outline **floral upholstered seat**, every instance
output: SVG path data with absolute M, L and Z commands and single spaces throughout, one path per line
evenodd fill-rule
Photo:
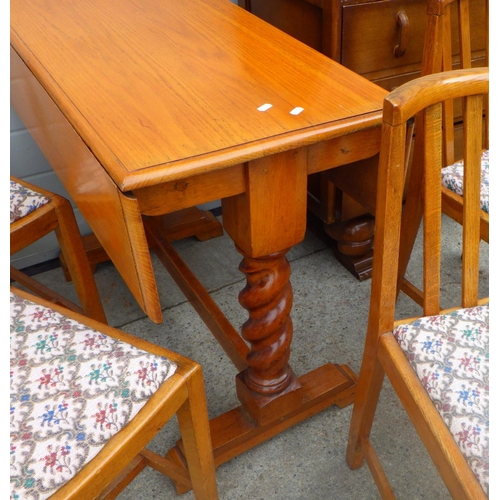
M 111 437 L 120 432 L 142 408 L 164 381 L 173 375 L 177 368 L 176 364 L 165 358 L 147 352 L 96 331 L 49 308 L 34 303 L 11 292 L 10 325 L 11 400 L 10 453 L 11 500 L 27 498 L 45 499 L 60 488 L 80 471 L 98 453 Z
M 64 197 L 11 175 L 10 180 L 10 251 L 11 257 L 10 276 L 12 281 L 40 297 L 106 324 L 106 318 L 78 225 L 70 201 Z M 20 268 L 29 265 L 42 255 L 35 247 L 28 251 L 24 250 L 48 235 L 53 239 L 40 246 L 50 253 L 60 251 L 60 257 L 67 264 L 65 273 L 67 281 L 73 281 L 79 304 L 58 293 L 53 289 L 44 285 Z
M 394 335 L 410 363 L 453 436 L 459 447 L 487 495 L 489 484 L 489 315 L 489 306 L 480 306 L 456 311 L 447 315 L 433 316 L 421 318 L 410 324 L 401 325 L 393 331 Z
M 50 201 L 50 199 L 41 194 L 27 188 L 16 182 L 11 180 L 10 183 L 10 224 L 24 217 L 38 208 L 44 205 Z
M 442 169 L 442 185 L 460 196 L 463 196 L 463 160 L 461 160 Z M 480 197 L 481 209 L 489 214 L 489 150 L 483 152 L 481 158 L 481 180 Z

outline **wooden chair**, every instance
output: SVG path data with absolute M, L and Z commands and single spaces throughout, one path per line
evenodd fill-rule
M 389 483 L 370 441 L 370 433 L 383 380 L 386 373 L 452 496 L 457 499 L 486 499 L 488 492 L 488 331 L 489 327 L 487 298 L 478 298 L 480 229 L 480 168 L 483 97 L 488 91 L 489 72 L 487 68 L 458 70 L 425 76 L 407 83 L 390 93 L 384 102 L 376 216 L 374 259 L 370 308 L 365 346 L 350 428 L 347 452 L 347 462 L 351 468 L 360 467 L 365 458 L 383 498 L 395 498 Z M 462 285 L 461 303 L 457 308 L 444 311 L 440 308 L 441 172 L 443 151 L 441 102 L 451 98 L 463 98 L 464 112 L 465 189 L 464 193 Z M 420 186 L 410 185 L 404 210 L 408 210 L 408 200 L 423 198 L 423 253 L 423 317 L 395 322 L 395 307 L 398 290 L 398 262 L 401 241 L 407 228 L 402 223 L 407 122 L 416 114 L 424 122 L 423 151 L 423 182 Z
M 196 499 L 217 500 L 217 492 L 214 464 L 201 366 L 180 355 L 117 330 L 20 290 L 11 287 L 11 498 L 76 499 L 114 498 L 148 464 L 188 488 L 192 485 Z M 189 474 L 163 457 L 143 448 L 176 413 L 178 420 Z
M 70 309 L 84 314 L 102 322 L 106 322 L 106 318 L 91 269 L 85 252 L 78 227 L 69 201 L 58 195 L 11 176 L 10 183 L 10 255 L 19 251 L 53 231 L 56 235 L 81 304 L 80 307 L 18 270 L 11 266 L 10 270 L 11 278 L 37 295 L 48 300 L 58 303 Z
M 459 68 L 467 69 L 472 67 L 470 27 L 469 0 L 428 0 L 426 34 L 424 43 L 422 75 Z M 443 199 L 442 208 L 444 213 L 461 224 L 463 219 L 463 161 L 461 154 L 457 159 L 455 148 L 454 111 L 455 107 L 453 101 L 449 100 L 445 103 L 444 114 L 444 139 L 445 143 L 444 166 L 442 173 L 442 193 Z M 489 242 L 489 167 L 488 134 L 486 128 L 482 162 L 481 193 L 481 237 L 484 241 Z M 459 44 L 459 64 L 454 64 L 453 57 L 451 19 L 452 14 L 451 7 L 454 2 L 457 8 Z M 488 1 L 486 1 L 486 33 L 488 33 Z M 486 63 L 488 64 L 488 47 L 486 43 Z
M 470 32 L 469 0 L 427 0 L 426 26 L 422 59 L 422 76 L 454 69 L 468 69 L 472 67 L 472 54 Z M 460 129 L 455 129 L 455 116 L 460 114 L 460 100 L 449 100 L 445 102 L 443 109 L 443 134 L 444 148 L 442 178 L 442 211 L 461 225 L 463 220 L 463 148 L 460 147 L 462 141 L 455 141 Z M 481 194 L 480 198 L 481 212 L 480 238 L 489 243 L 489 178 L 488 97 L 484 97 L 485 123 L 483 133 L 483 149 L 481 161 Z M 408 212 L 411 216 L 404 219 L 407 239 L 403 244 L 400 277 L 404 274 L 421 221 L 422 208 L 418 201 L 415 206 L 411 206 Z M 422 149 L 421 140 L 423 123 L 417 124 L 413 157 L 409 183 L 421 183 Z M 486 26 L 486 64 L 488 64 L 488 27 L 489 23 L 488 6 L 489 2 L 486 0 L 485 20 Z M 456 19 L 458 41 L 457 45 L 452 27 Z M 402 280 L 401 284 L 404 288 L 407 284 Z M 453 14 L 456 18 L 452 19 Z

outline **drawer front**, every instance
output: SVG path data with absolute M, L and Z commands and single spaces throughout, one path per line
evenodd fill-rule
M 420 76 L 420 64 L 414 66 L 415 70 L 409 67 L 404 69 L 408 70 L 393 75 L 387 76 L 387 72 L 370 73 L 370 80 L 385 89 L 391 91 L 402 84 Z M 473 67 L 477 67 L 484 66 L 484 57 L 473 60 Z M 458 68 L 458 63 L 456 67 Z
M 426 17 L 426 0 L 384 0 L 366 3 L 344 4 L 343 9 L 341 63 L 354 71 L 375 80 L 407 72 L 419 71 L 422 55 Z M 485 37 L 485 0 L 470 0 L 472 49 L 476 60 L 484 59 Z M 454 52 L 458 54 L 458 37 L 456 37 Z M 453 29 L 457 29 L 455 21 Z M 451 19 L 457 19 L 454 14 Z

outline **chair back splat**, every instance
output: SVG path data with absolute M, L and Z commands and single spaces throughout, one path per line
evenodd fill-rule
M 480 198 L 483 113 L 483 99 L 488 93 L 489 72 L 486 68 L 447 71 L 424 76 L 403 85 L 389 94 L 384 102 L 381 151 L 378 177 L 373 275 L 369 318 L 364 353 L 349 434 L 347 460 L 351 468 L 359 467 L 366 458 L 383 498 L 396 498 L 370 442 L 370 434 L 381 387 L 386 374 L 454 499 L 487 499 L 489 481 L 488 464 L 489 318 L 488 298 L 479 296 L 479 273 L 481 209 Z M 464 122 L 464 182 L 462 236 L 462 292 L 453 309 L 441 310 L 440 301 L 442 195 L 441 190 L 441 169 L 444 156 L 442 119 L 443 103 L 450 99 L 462 99 Z M 398 264 L 407 229 L 402 216 L 412 217 L 408 210 L 420 205 L 423 215 L 423 317 L 395 321 L 396 300 L 398 291 Z M 415 115 L 421 135 L 422 175 L 419 183 L 409 183 L 404 206 L 407 124 Z

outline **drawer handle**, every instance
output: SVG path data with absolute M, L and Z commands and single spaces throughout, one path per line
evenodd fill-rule
M 409 21 L 408 17 L 404 11 L 399 11 L 397 15 L 396 20 L 400 33 L 399 44 L 395 46 L 394 51 L 395 57 L 400 57 L 404 55 L 408 44 L 409 36 Z

